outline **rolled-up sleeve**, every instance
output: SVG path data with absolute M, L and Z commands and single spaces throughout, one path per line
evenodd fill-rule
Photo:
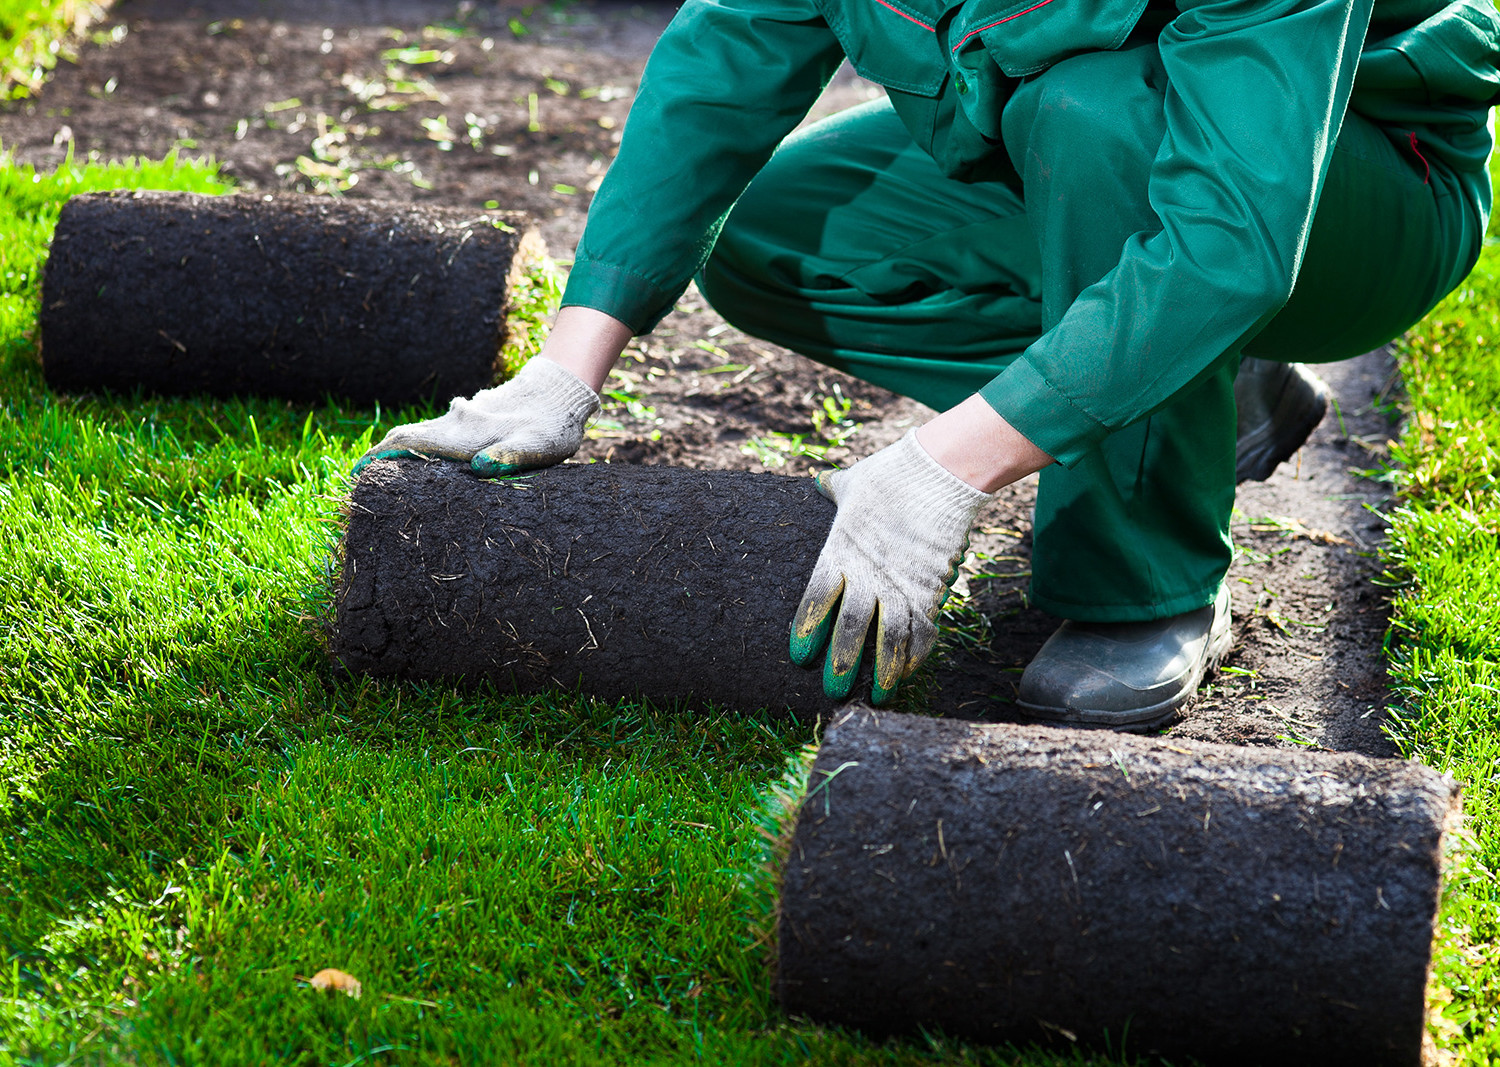
M 728 210 L 777 146 L 805 115 L 844 57 L 840 45 L 810 0 L 688 0 L 655 46 L 629 116 L 619 152 L 593 200 L 562 303 L 604 311 L 640 333 L 648 332 L 668 312 L 710 252 Z
M 1318 197 L 1349 98 L 1373 0 L 1181 0 L 1179 15 L 1160 33 L 1159 50 L 1168 81 L 1164 102 L 1165 135 L 1149 172 L 1149 199 L 1161 227 L 1129 238 L 1114 269 L 1082 292 L 1057 323 L 980 392 L 993 408 L 1039 447 L 1067 466 L 1077 461 L 1109 434 L 1157 409 L 1252 337 L 1288 301 L 1301 262 Z

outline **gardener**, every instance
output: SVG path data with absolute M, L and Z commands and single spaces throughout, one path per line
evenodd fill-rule
M 617 158 L 595 199 L 556 324 L 544 351 L 511 382 L 454 404 L 446 416 L 393 430 L 366 458 L 414 451 L 465 460 L 484 475 L 555 464 L 576 451 L 608 371 L 630 337 L 653 329 L 695 273 L 712 304 L 742 329 L 929 404 L 943 413 L 891 446 L 819 482 L 839 511 L 791 629 L 792 658 L 822 667 L 830 696 L 849 693 L 873 616 L 877 628 L 873 700 L 883 702 L 932 648 L 935 620 L 979 508 L 998 488 L 1039 470 L 1031 602 L 1067 619 L 1024 673 L 1019 696 L 1028 713 L 1058 722 L 1140 729 L 1166 720 L 1230 643 L 1226 575 L 1239 434 L 1240 474 L 1261 477 L 1299 446 L 1323 410 L 1316 378 L 1277 360 L 1326 361 L 1357 355 L 1401 333 L 1462 279 L 1477 257 L 1490 205 L 1488 110 L 1497 97 L 1497 14 L 1487 0 L 1127 0 L 688 0 L 654 49 Z M 830 117 L 784 143 L 845 56 L 889 97 Z

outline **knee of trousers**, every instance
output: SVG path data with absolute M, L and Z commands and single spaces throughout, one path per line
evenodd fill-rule
M 1102 193 L 1119 181 L 1136 175 L 1144 182 L 1166 131 L 1163 109 L 1165 79 L 1155 47 L 1143 45 L 1112 52 L 1094 52 L 1071 57 L 1022 82 L 1003 112 L 1002 138 L 1013 163 L 1027 182 L 1028 194 L 1038 181 L 1053 183 L 1063 181 Z
M 816 250 L 811 238 L 821 230 L 815 199 L 800 192 L 811 172 L 807 141 L 818 143 L 817 137 L 804 137 L 781 149 L 759 172 L 725 218 L 711 252 L 695 279 L 706 298 L 728 320 L 735 322 L 735 314 L 768 298 L 793 294 L 799 290 L 807 272 L 807 260 Z
M 729 214 L 705 263 L 694 278 L 699 289 L 710 305 L 732 325 L 758 335 L 788 307 L 801 308 L 808 300 L 802 289 L 802 279 L 809 250 L 796 247 L 779 219 L 762 214 L 762 200 L 776 201 L 774 197 L 752 197 L 747 194 Z
M 696 276 L 695 281 L 704 298 L 722 317 L 736 327 L 758 333 L 756 308 L 766 305 L 768 295 L 780 288 L 756 257 L 743 254 L 746 250 L 738 246 L 736 234 L 727 226 L 720 235 L 711 254 Z

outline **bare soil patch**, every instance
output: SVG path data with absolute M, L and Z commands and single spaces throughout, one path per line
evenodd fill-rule
M 650 45 L 671 14 L 659 1 L 631 6 L 593 0 L 539 10 L 415 0 L 124 0 L 72 65 L 65 64 L 38 97 L 0 109 L 0 143 L 20 161 L 49 165 L 75 153 L 160 155 L 173 147 L 216 156 L 248 190 L 325 189 L 346 196 L 526 210 L 537 216 L 554 255 L 567 259 L 580 233 L 591 193 L 610 162 Z M 1242 550 L 1231 573 L 1237 643 L 1226 666 L 1169 734 L 1257 745 L 1312 745 L 1386 756 L 1395 750 L 1379 729 L 1390 702 L 1381 648 L 1389 611 L 1376 579 L 1388 486 L 1354 472 L 1377 467 L 1393 425 L 1386 400 L 1395 380 L 1389 355 L 1375 354 L 1329 369 L 1342 416 L 1328 418 L 1295 464 L 1285 465 L 1268 483 L 1242 486 L 1234 535 Z M 583 459 L 803 473 L 821 462 L 797 450 L 812 444 L 825 461 L 846 462 L 889 443 L 929 412 L 921 406 L 817 365 L 730 328 L 692 290 L 656 332 L 635 344 Z M 1058 621 L 1025 604 L 1032 486 L 1022 484 L 1003 494 L 984 514 L 969 602 L 976 608 L 929 687 L 932 704 L 946 715 L 1004 721 L 1016 719 L 1012 702 L 1020 671 Z M 845 69 L 817 108 L 822 115 L 879 93 Z

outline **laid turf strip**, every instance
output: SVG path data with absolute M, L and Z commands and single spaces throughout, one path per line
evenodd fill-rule
M 1426 980 L 1439 884 L 1440 838 L 1459 801 L 1455 782 L 1418 763 L 1291 750 L 1265 750 L 1039 727 L 987 726 L 852 709 L 824 735 L 790 841 L 780 903 L 778 994 L 788 1012 L 881 1034 L 934 1028 L 982 1040 L 1075 1037 L 1081 1041 L 1224 1063 L 1410 1064 L 1420 1062 Z
M 512 287 L 541 245 L 523 214 L 290 195 L 204 196 L 186 193 L 136 192 L 77 195 L 62 210 L 43 277 L 40 329 L 44 374 L 52 389 L 76 392 L 143 389 L 160 394 L 259 395 L 315 402 L 331 396 L 363 404 L 400 404 L 472 393 L 494 382 Z
M 822 694 L 821 673 L 794 667 L 788 656 L 789 624 L 832 520 L 835 506 L 817 494 L 810 479 L 759 473 L 595 465 L 564 466 L 513 479 L 481 481 L 463 464 L 404 459 L 377 461 L 364 471 L 351 493 L 331 652 L 350 671 L 378 677 L 487 681 L 521 694 L 569 689 L 608 699 L 636 697 L 747 709 L 766 707 L 808 716 L 828 712 L 834 705 Z

